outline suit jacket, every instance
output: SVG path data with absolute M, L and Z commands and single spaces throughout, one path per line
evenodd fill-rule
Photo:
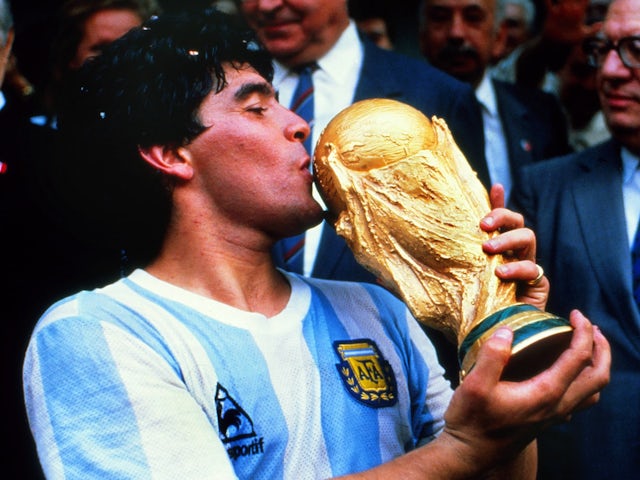
M 622 180 L 619 146 L 611 140 L 575 154 L 525 167 L 521 173 L 521 182 L 514 190 L 512 206 L 524 214 L 527 224 L 536 231 L 538 263 L 542 265 L 551 282 L 548 310 L 567 318 L 571 309 L 578 308 L 599 327 L 611 344 L 613 359 L 610 384 L 603 391 L 598 404 L 573 416 L 570 422 L 552 428 L 539 439 L 540 464 L 539 479 L 637 479 L 640 471 L 640 313 L 633 299 L 632 288 L 631 256 L 627 234 L 621 186 Z
M 552 95 L 537 89 L 523 87 L 519 85 L 492 79 L 495 90 L 498 111 L 503 125 L 512 175 L 515 181 L 521 168 L 526 165 L 542 160 L 566 154 L 570 152 L 566 117 L 562 111 L 559 101 Z

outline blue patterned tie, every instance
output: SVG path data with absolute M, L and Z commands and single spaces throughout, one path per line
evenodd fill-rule
M 298 70 L 299 76 L 298 83 L 293 95 L 290 109 L 308 122 L 311 129 L 313 125 L 314 107 L 312 73 L 317 68 L 315 64 L 304 66 Z M 282 245 L 283 259 L 287 270 L 303 274 L 304 267 L 304 252 L 305 234 L 303 233 L 296 236 L 287 238 L 281 240 Z M 312 153 L 311 133 L 304 143 L 305 147 L 311 156 Z
M 633 290 L 635 301 L 640 309 L 640 228 L 637 228 L 632 249 L 632 262 L 633 284 Z
M 293 95 L 290 107 L 291 110 L 307 121 L 312 130 L 314 122 L 314 89 L 312 79 L 312 74 L 317 67 L 315 63 L 304 66 L 297 70 L 299 75 L 298 83 Z M 304 144 L 309 154 L 312 154 L 311 132 Z

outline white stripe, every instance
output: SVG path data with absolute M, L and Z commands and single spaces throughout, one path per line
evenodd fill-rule
M 302 332 L 302 322 L 308 312 L 311 299 L 310 287 L 295 276 L 287 274 L 292 288 L 291 299 L 286 310 L 288 318 L 284 318 L 285 313 L 265 320 L 265 328 L 258 331 L 251 330 L 253 338 L 264 357 L 276 395 L 285 415 L 289 436 L 283 461 L 284 479 L 325 478 L 332 476 L 321 423 L 320 374 Z M 305 392 L 300 391 L 301 384 L 305 388 Z M 287 339 L 287 344 L 282 343 L 283 338 Z

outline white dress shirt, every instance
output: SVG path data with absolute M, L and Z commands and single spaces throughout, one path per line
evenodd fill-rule
M 638 168 L 640 163 L 640 158 L 625 148 L 621 148 L 621 152 L 623 171 L 623 180 L 622 189 L 629 244 L 632 248 L 640 215 L 640 169 Z
M 352 104 L 363 60 L 363 47 L 357 33 L 356 24 L 352 20 L 332 49 L 323 57 L 317 61 L 318 67 L 312 74 L 312 78 L 314 86 L 314 124 L 312 130 L 312 145 L 315 145 L 322 131 L 333 117 L 345 108 Z M 279 96 L 279 100 L 282 105 L 289 107 L 298 81 L 298 74 L 276 61 L 274 65 L 274 77 L 273 84 Z M 306 232 L 304 252 L 304 274 L 309 275 L 313 268 L 321 235 L 322 228 L 333 228 L 322 223 Z M 324 205 L 314 185 L 314 198 Z
M 483 119 L 483 125 L 485 140 L 485 153 L 491 184 L 501 183 L 504 187 L 505 193 L 505 205 L 508 201 L 512 186 L 512 181 L 511 170 L 504 130 L 498 111 L 495 90 L 489 75 L 486 70 L 481 82 L 475 91 L 476 97 L 481 106 Z

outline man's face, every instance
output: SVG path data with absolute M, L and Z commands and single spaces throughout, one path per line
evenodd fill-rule
M 286 65 L 293 66 L 317 60 L 327 52 L 335 43 L 349 22 L 346 0 L 243 0 L 240 6 L 242 12 L 250 25 L 257 33 L 260 39 L 273 56 Z
M 235 226 L 239 224 L 278 237 L 299 233 L 322 220 L 323 210 L 311 195 L 313 179 L 309 169 L 310 160 L 302 142 L 310 132 L 305 121 L 278 103 L 271 85 L 254 70 L 248 67 L 238 70 L 227 66 L 225 72 L 228 85 L 219 93 L 211 92 L 199 109 L 200 121 L 208 128 L 184 148 L 191 158 L 195 174 L 192 180 L 194 186 L 218 213 L 217 218 L 226 219 Z
M 529 32 L 525 18 L 525 10 L 521 5 L 513 4 L 506 4 L 505 7 L 503 23 L 505 30 L 505 48 L 504 55 L 508 55 L 510 53 L 518 46 L 526 41 L 529 37 Z
M 76 54 L 68 66 L 72 69 L 79 69 L 87 59 L 101 54 L 103 48 L 109 44 L 122 36 L 131 29 L 140 25 L 143 21 L 137 14 L 130 10 L 124 9 L 110 9 L 97 12 L 86 20 L 84 27 L 84 32 L 77 49 Z
M 562 67 L 558 70 L 557 74 L 559 81 L 559 96 L 569 115 L 572 128 L 584 128 L 596 112 L 600 110 L 600 106 L 596 81 L 596 70 L 588 62 L 587 57 L 579 43 L 573 47 Z
M 629 143 L 628 147 L 640 154 L 640 68 L 631 68 L 624 66 L 616 50 L 610 50 L 605 58 L 602 65 L 598 70 L 597 78 L 600 101 L 606 120 L 613 135 L 625 143 Z M 616 0 L 609 8 L 607 18 L 603 27 L 603 35 L 615 43 L 621 38 L 634 35 L 640 35 L 640 0 Z
M 435 66 L 459 79 L 477 86 L 496 48 L 496 36 L 494 26 L 494 0 L 426 0 L 421 13 L 423 17 L 420 32 L 420 44 L 423 55 Z

